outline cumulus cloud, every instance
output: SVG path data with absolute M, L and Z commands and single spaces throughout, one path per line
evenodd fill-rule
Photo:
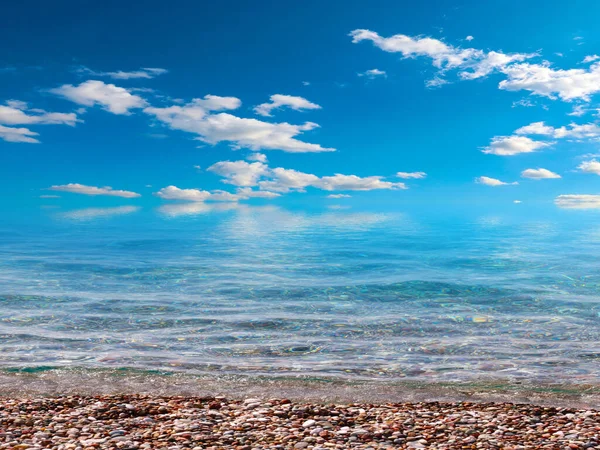
M 400 34 L 385 38 L 370 30 L 362 29 L 357 29 L 350 33 L 353 43 L 358 43 L 362 41 L 370 41 L 376 46 L 384 51 L 394 53 L 400 53 L 406 58 L 410 58 L 420 56 L 425 56 L 431 58 L 435 67 L 442 68 L 450 68 L 460 66 L 480 55 L 482 51 L 473 49 L 460 49 L 447 44 L 439 40 L 427 37 L 411 37 L 406 35 Z
M 246 157 L 246 159 L 252 161 L 256 161 L 264 163 L 268 162 L 267 161 L 267 157 L 265 154 L 259 153 L 252 153 Z
M 385 189 L 408 189 L 404 183 L 396 183 L 385 181 L 379 176 L 359 177 L 355 175 L 350 175 L 336 174 L 333 176 L 329 176 L 321 177 L 320 181 L 314 186 L 327 191 L 343 190 L 360 191 L 365 191 Z
M 600 126 L 594 123 L 580 124 L 572 123 L 567 126 L 563 126 L 556 128 L 542 122 L 535 122 L 517 129 L 512 136 L 495 136 L 489 146 L 482 149 L 484 153 L 494 154 L 504 156 L 510 156 L 522 153 L 529 153 L 555 144 L 555 141 L 546 141 L 534 140 L 524 135 L 533 135 L 542 136 L 555 139 L 570 139 L 579 141 L 592 140 L 596 140 L 600 138 Z
M 513 203 L 516 204 L 520 204 L 523 202 L 520 200 L 514 200 Z
M 475 182 L 479 184 L 483 184 L 489 186 L 496 187 L 506 185 L 517 185 L 518 183 L 519 182 L 508 183 L 497 179 L 484 176 L 480 176 L 475 179 Z
M 383 78 L 387 77 L 387 72 L 383 71 L 376 68 L 375 69 L 371 69 L 364 72 L 361 72 L 357 74 L 360 77 L 365 77 L 370 79 L 374 79 L 379 77 L 383 77 Z
M 256 186 L 259 179 L 261 177 L 269 172 L 269 168 L 264 164 L 260 162 L 249 163 L 241 160 L 239 161 L 224 161 L 218 162 L 209 167 L 207 170 L 217 174 L 225 178 L 224 182 L 230 184 L 243 187 Z
M 480 49 L 455 47 L 437 39 L 419 36 L 415 37 L 399 34 L 386 38 L 373 31 L 364 29 L 358 29 L 351 32 L 352 42 L 370 41 L 383 51 L 402 54 L 405 58 L 424 57 L 431 58 L 433 66 L 445 71 L 459 68 L 463 69 L 459 74 L 461 78 L 470 80 L 484 77 L 495 71 L 501 71 L 510 64 L 523 61 L 538 55 L 520 53 L 506 54 L 495 51 L 486 52 Z M 437 77 L 428 82 L 428 87 L 439 86 L 444 79 Z M 468 36 L 466 40 L 471 41 L 473 36 Z
M 8 127 L 0 125 L 0 139 L 3 139 L 5 141 L 15 143 L 39 143 L 40 141 L 33 136 L 38 136 L 38 133 L 32 131 L 26 128 L 22 128 Z
M 302 97 L 278 94 L 275 94 L 270 97 L 271 102 L 258 105 L 254 108 L 255 113 L 263 116 L 270 117 L 271 115 L 271 110 L 278 109 L 285 107 L 298 111 L 308 110 L 321 109 L 320 105 L 313 103 Z
M 168 70 L 161 68 L 143 68 L 133 71 L 125 71 L 99 72 L 82 66 L 77 69 L 76 72 L 87 75 L 98 76 L 104 76 L 116 79 L 150 79 L 160 75 L 168 73 Z
M 406 185 L 402 183 L 396 183 L 384 180 L 381 176 L 360 177 L 355 175 L 336 174 L 332 176 L 319 176 L 290 169 L 280 168 L 269 168 L 266 164 L 259 162 L 250 163 L 246 161 L 221 161 L 212 165 L 208 170 L 224 178 L 224 182 L 235 186 L 247 188 L 259 186 L 260 190 L 281 193 L 293 191 L 302 192 L 308 187 L 312 187 L 328 191 L 343 190 L 362 191 L 382 189 L 406 189 Z M 238 190 L 238 196 L 242 191 Z
M 567 138 L 578 139 L 591 139 L 600 137 L 600 126 L 594 123 L 580 124 L 571 123 L 567 126 L 563 126 L 556 128 L 546 125 L 545 122 L 536 122 L 520 128 L 515 131 L 516 134 L 523 135 L 539 135 L 550 136 L 557 139 Z
M 214 114 L 210 112 L 225 109 L 236 109 L 242 103 L 237 99 L 229 97 L 206 96 L 202 99 L 197 99 L 183 106 L 176 105 L 164 108 L 149 107 L 143 110 L 171 128 L 197 134 L 200 141 L 213 145 L 222 142 L 230 142 L 234 148 L 248 148 L 255 151 L 264 150 L 279 150 L 295 153 L 318 152 L 334 151 L 336 149 L 323 147 L 321 145 L 309 143 L 295 139 L 301 133 L 315 129 L 318 125 L 311 122 L 307 122 L 301 125 L 294 125 L 287 123 L 271 123 L 253 119 L 243 118 L 227 113 Z
M 396 176 L 403 179 L 421 179 L 426 178 L 427 174 L 424 172 L 397 172 Z
M 524 178 L 535 179 L 558 179 L 562 177 L 560 175 L 549 170 L 542 168 L 536 169 L 527 169 L 521 172 L 521 176 Z
M 280 196 L 280 194 L 267 191 L 255 191 L 248 187 L 238 189 L 236 193 L 232 193 L 224 190 L 218 190 L 208 191 L 196 189 L 181 189 L 172 185 L 161 189 L 153 195 L 165 200 L 169 200 L 199 203 L 208 201 L 215 202 L 237 202 L 240 200 L 246 200 L 252 198 L 259 198 L 272 199 Z
M 130 93 L 127 89 L 95 80 L 89 80 L 76 86 L 67 84 L 55 89 L 50 90 L 50 92 L 63 97 L 75 103 L 90 107 L 97 105 L 114 114 L 129 114 L 131 109 L 137 109 L 147 106 L 147 102 L 142 98 L 136 95 Z
M 553 144 L 553 142 L 549 142 L 537 141 L 525 136 L 495 136 L 492 140 L 489 146 L 483 148 L 482 153 L 491 154 L 502 156 L 511 156 L 524 153 L 530 153 L 549 146 Z
M 175 186 L 171 185 L 161 189 L 155 193 L 156 196 L 164 200 L 173 200 L 195 202 L 203 202 L 209 199 L 211 195 L 211 192 L 195 189 L 181 189 Z
M 277 168 L 271 170 L 270 175 L 271 179 L 259 182 L 261 189 L 278 192 L 289 192 L 290 190 L 303 191 L 306 187 L 315 185 L 319 182 L 319 178 L 315 175 L 305 173 L 291 169 Z
M 297 191 L 302 192 L 308 187 L 312 187 L 323 190 L 330 191 L 342 190 L 357 191 L 364 191 L 386 189 L 407 189 L 405 183 L 397 183 L 386 181 L 381 176 L 360 177 L 353 175 L 336 174 L 332 176 L 319 177 L 313 174 L 305 173 L 291 169 L 280 168 L 276 168 L 271 170 L 268 180 L 260 181 L 259 185 L 261 189 L 277 192 L 282 192 Z
M 582 62 L 583 63 L 590 63 L 596 61 L 600 59 L 600 56 L 595 54 L 593 55 L 589 55 L 584 58 Z
M 600 175 L 600 162 L 596 160 L 589 160 L 591 161 L 586 161 L 581 163 L 578 167 L 578 168 L 581 172 L 593 174 Z
M 459 76 L 466 80 L 471 80 L 481 78 L 486 76 L 497 70 L 503 70 L 509 65 L 516 62 L 521 62 L 537 55 L 533 54 L 522 54 L 518 53 L 514 54 L 507 54 L 491 51 L 476 62 L 471 64 L 473 70 L 460 72 Z
M 499 82 L 499 89 L 514 91 L 527 91 L 531 94 L 569 102 L 575 100 L 590 101 L 590 96 L 600 91 L 600 62 L 596 62 L 586 69 L 555 69 L 550 62 L 530 63 L 526 61 L 540 55 L 536 53 L 505 53 L 498 51 L 484 51 L 479 49 L 456 47 L 434 38 L 418 36 L 414 37 L 399 34 L 386 38 L 371 30 L 359 29 L 350 32 L 353 42 L 370 41 L 377 47 L 384 51 L 402 54 L 405 58 L 426 57 L 431 59 L 434 66 L 444 73 L 452 69 L 460 70 L 459 77 L 465 80 L 471 80 L 485 77 L 492 73 L 501 73 L 506 78 Z M 597 55 L 591 55 L 584 59 L 585 64 L 599 60 Z M 435 86 L 435 80 L 445 80 L 437 75 L 428 85 Z
M 270 199 L 275 198 L 280 196 L 281 194 L 276 193 L 267 191 L 263 191 L 253 190 L 248 187 L 244 188 L 240 188 L 237 190 L 237 194 L 241 199 L 258 198 L 263 198 Z
M 432 79 L 426 81 L 425 83 L 426 87 L 431 88 L 438 88 L 444 85 L 449 84 L 450 84 L 450 82 L 443 78 L 439 76 L 437 76 Z
M 115 190 L 110 187 L 99 187 L 91 186 L 75 183 L 70 183 L 65 185 L 57 185 L 51 186 L 48 190 L 74 193 L 93 196 L 97 196 L 101 195 L 108 196 L 113 196 L 125 198 L 134 198 L 142 196 L 135 192 L 120 190 Z
M 499 88 L 511 91 L 525 90 L 537 95 L 554 99 L 559 98 L 564 101 L 571 101 L 576 100 L 589 101 L 591 95 L 600 91 L 600 63 L 592 64 L 589 69 L 553 69 L 549 63 L 537 64 L 522 63 L 509 66 L 502 70 L 508 79 L 500 81 Z
M 68 113 L 48 112 L 38 109 L 29 109 L 27 104 L 20 101 L 13 100 L 8 102 L 4 105 L 0 105 L 0 124 L 9 125 L 55 124 L 74 126 L 77 122 L 81 122 L 75 113 Z
M 222 190 L 214 190 L 210 192 L 210 196 L 208 200 L 219 202 L 238 202 L 241 198 L 239 195 Z
M 470 41 L 474 40 L 474 37 L 470 35 L 468 35 L 465 39 L 466 41 Z
M 346 194 L 331 194 L 326 197 L 326 198 L 333 199 L 350 198 L 353 196 Z
M 543 122 L 535 122 L 530 124 L 526 126 L 521 127 L 515 131 L 516 134 L 523 135 L 546 135 L 550 136 L 554 134 L 554 127 L 548 126 Z
M 573 105 L 573 110 L 569 113 L 566 115 L 579 117 L 584 115 L 590 111 L 590 110 L 586 108 L 582 105 Z
M 572 194 L 567 195 L 560 195 L 555 199 L 555 203 L 558 207 L 568 209 L 600 209 L 600 195 Z

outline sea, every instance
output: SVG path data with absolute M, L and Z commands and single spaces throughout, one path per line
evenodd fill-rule
M 477 214 L 453 216 L 405 213 L 401 211 L 345 208 L 288 209 L 275 205 L 193 204 L 166 204 L 156 207 L 118 206 L 72 209 L 48 208 L 26 218 L 10 215 L 0 221 L 0 371 L 24 373 L 52 370 L 113 370 L 173 374 L 366 381 L 453 383 L 480 382 L 597 385 L 600 374 L 600 225 L 597 214 L 568 213 L 548 216 Z

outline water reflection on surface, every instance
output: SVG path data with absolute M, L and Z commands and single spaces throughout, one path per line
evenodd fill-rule
M 55 366 L 116 367 L 252 374 L 330 375 L 354 378 L 408 379 L 437 381 L 503 378 L 585 383 L 597 381 L 600 359 L 600 276 L 598 227 L 541 220 L 512 222 L 498 216 L 484 216 L 470 221 L 442 222 L 418 220 L 404 213 L 347 211 L 293 211 L 271 206 L 255 207 L 234 204 L 173 204 L 161 206 L 153 216 L 144 215 L 136 224 L 109 221 L 140 210 L 133 206 L 59 213 L 51 226 L 27 231 L 3 229 L 0 245 L 0 363 L 2 367 Z

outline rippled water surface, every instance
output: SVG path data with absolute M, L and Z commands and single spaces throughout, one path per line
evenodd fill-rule
M 335 211 L 301 212 L 274 208 L 231 207 L 218 210 L 192 205 L 172 205 L 153 212 L 114 208 L 49 213 L 43 224 L 0 225 L 0 366 L 6 368 L 49 367 L 132 368 L 248 374 L 332 376 L 378 379 L 407 379 L 446 381 L 499 378 L 596 383 L 600 372 L 600 227 L 593 222 L 513 220 L 489 217 L 449 221 L 416 218 L 401 213 Z

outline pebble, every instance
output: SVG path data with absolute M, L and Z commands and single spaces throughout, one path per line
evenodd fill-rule
M 600 429 L 600 412 L 590 409 L 582 410 L 507 403 L 448 403 L 436 402 L 336 405 L 295 402 L 285 399 L 270 399 L 250 398 L 240 401 L 216 397 L 205 398 L 132 395 L 110 396 L 73 396 L 34 398 L 4 398 L 0 400 L 0 449 L 23 449 L 90 450 L 110 449 L 131 450 L 216 450 L 220 449 L 255 450 L 266 448 L 281 450 L 297 449 L 328 450 L 346 449 L 367 450 L 432 448 L 443 450 L 466 449 L 600 449 L 597 439 Z

